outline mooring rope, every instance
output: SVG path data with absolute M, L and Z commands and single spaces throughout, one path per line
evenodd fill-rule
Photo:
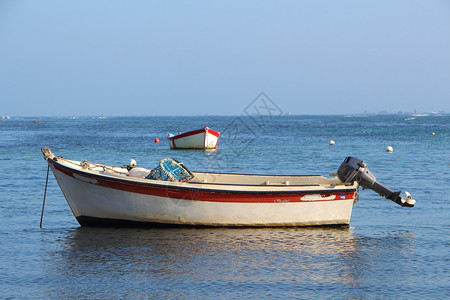
M 47 170 L 46 180 L 45 187 L 43 201 L 42 210 L 41 212 L 40 225 L 41 230 L 42 228 L 43 217 L 45 204 L 46 199 L 46 195 L 48 183 L 49 171 L 50 166 L 48 163 Z

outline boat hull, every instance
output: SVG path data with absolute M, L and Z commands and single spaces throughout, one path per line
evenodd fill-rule
M 129 225 L 133 226 L 142 225 L 190 225 L 213 226 L 302 226 L 325 225 L 345 225 L 349 224 L 357 189 L 355 186 L 326 192 L 310 190 L 300 191 L 287 191 L 283 192 L 266 190 L 257 192 L 238 190 L 210 190 L 203 188 L 187 188 L 185 183 L 169 183 L 165 182 L 155 183 L 134 182 L 128 179 L 124 179 L 92 174 L 79 170 L 70 168 L 49 158 L 48 162 L 67 201 L 74 215 L 82 226 L 88 225 L 117 226 Z
M 168 138 L 170 148 L 173 149 L 217 149 L 217 145 L 220 133 L 206 127 L 206 128 L 201 129 L 184 133 L 174 136 Z

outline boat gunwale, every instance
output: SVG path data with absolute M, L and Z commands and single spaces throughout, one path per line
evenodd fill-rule
M 315 187 L 322 185 L 247 185 L 212 183 L 191 182 L 187 183 L 181 182 L 168 182 L 170 181 L 153 182 L 150 180 L 144 182 L 142 178 L 133 178 L 117 176 L 107 174 L 93 173 L 97 171 L 90 172 L 71 167 L 58 161 L 58 159 L 67 160 L 63 158 L 54 156 L 54 158 L 49 158 L 47 161 L 56 167 L 64 170 L 66 175 L 73 177 L 73 175 L 67 173 L 73 172 L 86 177 L 108 181 L 116 182 L 124 184 L 133 185 L 144 187 L 163 188 L 172 190 L 191 191 L 210 193 L 235 194 L 252 194 L 256 195 L 260 194 L 271 195 L 309 194 L 320 193 L 326 194 L 333 193 L 346 193 L 358 191 L 358 185 L 356 184 L 339 186 L 339 188 L 334 187 L 323 187 L 323 189 L 310 190 L 300 189 L 291 189 L 296 187 L 303 188 L 308 186 Z M 187 186 L 188 184 L 203 185 L 212 185 L 216 186 L 223 185 L 243 187 L 259 187 L 272 188 L 289 187 L 289 190 L 282 190 L 278 189 L 274 190 L 237 190 L 210 188 L 195 186 Z M 294 175 L 290 177 L 301 177 L 308 176 L 310 175 Z M 287 177 L 287 175 L 267 175 L 270 176 L 274 176 Z M 246 174 L 242 174 L 228 173 L 232 175 L 246 175 Z M 224 173 L 206 173 L 209 174 L 226 174 Z M 315 176 L 324 177 L 320 175 L 312 175 Z M 202 172 L 193 172 L 197 174 Z M 247 174 L 249 175 L 257 175 L 255 174 Z M 266 175 L 258 175 L 262 177 Z
M 276 177 L 299 177 L 297 178 L 306 177 L 320 177 L 327 178 L 322 175 L 278 175 L 262 174 L 258 174 L 238 173 L 229 173 L 223 172 L 225 173 L 213 172 L 202 172 L 192 171 L 192 172 L 195 176 L 195 173 L 204 174 L 209 174 L 216 175 L 214 174 L 221 175 L 228 175 L 247 176 L 257 176 Z
M 244 173 L 214 172 L 208 172 L 192 171 L 190 172 L 194 174 L 216 175 L 246 176 L 250 176 L 271 177 L 281 177 L 279 178 L 288 177 L 300 178 L 309 177 L 319 177 L 327 179 L 331 179 L 333 178 L 328 178 L 322 175 L 312 174 L 299 175 L 297 174 L 276 175 L 270 174 L 260 174 L 258 173 L 254 174 L 248 173 Z M 64 158 L 63 157 L 55 156 L 58 160 L 64 160 L 70 162 L 74 164 L 79 163 L 82 161 L 78 161 Z M 125 167 L 106 165 L 102 164 L 98 164 L 97 168 L 98 167 L 102 167 L 104 166 L 110 168 L 115 168 L 126 169 Z M 344 185 L 348 185 L 350 184 L 344 183 L 341 184 Z M 290 185 L 293 186 L 303 186 L 301 185 Z M 188 182 L 191 183 L 199 183 L 197 182 Z M 213 184 L 211 183 L 206 183 L 209 184 Z M 258 185 L 253 185 L 256 186 L 260 186 Z M 284 186 L 286 185 L 282 185 L 280 186 Z M 238 185 L 240 184 L 235 184 Z M 309 185 L 304 185 L 307 186 Z

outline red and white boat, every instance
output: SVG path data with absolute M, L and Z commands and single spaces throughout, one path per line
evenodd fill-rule
M 47 147 L 42 152 L 60 187 L 75 217 L 82 226 L 152 226 L 156 224 L 175 225 L 230 226 L 300 226 L 323 225 L 349 225 L 353 205 L 358 199 L 358 181 L 364 181 L 357 177 L 369 170 L 360 166 L 357 171 L 345 161 L 339 169 L 338 176 L 331 177 L 315 176 L 275 176 L 189 172 L 193 177 L 186 182 L 156 180 L 143 178 L 150 170 L 140 177 L 133 170 L 141 171 L 145 168 L 118 167 L 92 163 L 85 161 L 77 161 L 55 156 Z M 414 201 L 409 197 L 401 198 L 386 187 L 377 186 L 373 190 L 388 192 L 395 202 L 403 206 L 412 206 Z
M 217 149 L 217 145 L 220 133 L 205 126 L 204 128 L 196 130 L 183 133 L 179 133 L 178 135 L 168 135 L 169 144 L 171 149 Z

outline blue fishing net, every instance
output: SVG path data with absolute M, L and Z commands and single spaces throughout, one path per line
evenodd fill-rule
M 159 165 L 155 169 L 151 170 L 150 174 L 146 177 L 147 179 L 169 181 L 176 181 L 187 182 L 194 177 L 192 173 L 181 163 L 173 159 L 169 158 L 165 158 L 159 162 Z

